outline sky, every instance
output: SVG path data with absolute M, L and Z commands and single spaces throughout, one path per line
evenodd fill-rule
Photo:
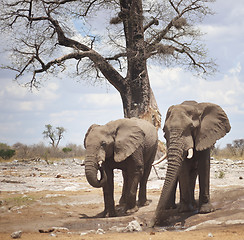
M 42 142 L 48 144 L 48 140 L 44 139 L 42 133 L 45 129 L 45 124 L 50 124 L 54 127 L 63 126 L 66 130 L 60 143 L 61 147 L 71 143 L 83 146 L 84 135 L 91 124 L 105 124 L 112 120 L 123 118 L 123 109 L 119 93 L 110 85 L 106 83 L 94 85 L 82 80 L 78 82 L 67 75 L 61 78 L 51 78 L 43 81 L 43 87 L 32 92 L 13 81 L 15 73 L 0 68 L 0 142 L 12 145 L 18 142 L 30 145 Z M 226 136 L 218 141 L 216 146 L 223 147 L 237 139 L 244 138 L 244 73 L 242 69 L 244 64 L 244 7 L 243 0 L 227 1 L 217 0 L 211 7 L 216 13 L 212 16 L 208 16 L 200 26 L 201 30 L 206 33 L 204 39 L 210 57 L 215 58 L 218 65 L 218 71 L 214 76 L 202 79 L 179 67 L 167 68 L 163 65 L 150 65 L 148 70 L 152 88 L 162 115 L 162 126 L 168 108 L 172 105 L 178 104 L 186 100 L 195 100 L 199 102 L 211 102 L 220 105 L 228 115 L 232 129 Z M 164 140 L 162 130 L 159 130 L 159 139 Z

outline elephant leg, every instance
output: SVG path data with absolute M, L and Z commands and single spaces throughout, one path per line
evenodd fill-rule
M 138 150 L 136 150 L 133 155 L 131 155 L 128 159 L 129 163 L 127 167 L 128 175 L 128 191 L 126 197 L 126 209 L 127 213 L 132 213 L 137 211 L 138 209 L 138 207 L 136 205 L 136 199 L 137 191 L 139 183 L 140 182 L 143 175 L 144 169 L 142 161 L 143 158 L 142 151 Z
M 189 181 L 190 191 L 190 202 L 194 209 L 195 209 L 197 205 L 195 199 L 195 190 L 196 180 L 198 172 L 197 169 L 197 165 L 198 163 L 197 158 L 194 158 L 190 160 L 191 162 L 191 168 L 189 177 L 190 183 Z
M 128 193 L 126 197 L 126 204 L 125 209 L 127 213 L 131 214 L 137 211 L 138 211 L 138 206 L 136 204 L 136 195 L 139 182 L 141 176 L 140 175 L 142 174 L 137 173 L 132 173 L 134 174 L 129 176 L 128 186 L 129 184 L 129 189 Z
M 141 206 L 145 206 L 149 205 L 149 201 L 147 199 L 147 183 L 151 170 L 153 161 L 154 161 L 156 153 L 157 148 L 155 148 L 150 156 L 146 162 L 144 166 L 144 172 L 140 182 L 138 205 Z
M 149 167 L 144 169 L 144 173 L 141 179 L 140 183 L 138 201 L 138 205 L 141 206 L 145 206 L 149 205 L 149 203 L 147 199 L 146 189 L 147 183 L 148 178 L 151 170 L 151 165 L 150 167 L 148 166 Z
M 209 186 L 210 182 L 210 149 L 205 150 L 198 153 L 200 153 L 200 157 L 198 163 L 199 184 L 200 191 L 199 196 L 199 212 L 202 213 L 208 213 L 214 211 L 214 209 L 211 203 L 210 202 L 210 195 L 209 190 L 210 190 Z
M 116 215 L 114 199 L 114 176 L 113 169 L 106 169 L 107 179 L 107 183 L 103 188 L 104 201 L 105 207 L 104 213 L 105 217 L 108 212 L 108 214 L 109 217 L 115 217 Z
M 191 201 L 192 199 L 191 182 L 190 178 L 191 162 L 193 160 L 185 159 L 182 163 L 179 175 L 180 196 L 180 205 L 179 212 L 188 212 L 193 210 L 192 202 Z
M 119 205 L 125 205 L 126 201 L 126 196 L 128 193 L 127 194 L 128 186 L 128 175 L 127 171 L 122 170 L 124 171 L 122 171 L 123 178 L 123 182 L 122 195 L 119 201 Z
M 170 194 L 168 202 L 166 206 L 166 209 L 176 209 L 177 207 L 175 202 L 176 200 L 176 191 L 179 179 L 178 181 L 178 177 L 174 185 Z

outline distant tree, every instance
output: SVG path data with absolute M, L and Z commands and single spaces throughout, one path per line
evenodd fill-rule
M 237 139 L 233 141 L 233 145 L 234 149 L 235 149 L 239 152 L 240 156 L 243 156 L 244 150 L 244 139 Z
M 16 150 L 16 153 L 17 157 L 22 159 L 27 157 L 30 150 L 28 146 L 25 144 L 23 144 L 19 142 L 15 143 L 12 147 Z
M 60 141 L 63 137 L 63 135 L 66 130 L 62 127 L 56 127 L 54 130 L 52 126 L 53 125 L 47 124 L 49 125 L 45 125 L 46 130 L 44 131 L 43 132 L 44 138 L 48 138 L 50 139 L 50 143 L 52 146 L 53 147 L 57 148 L 60 142 Z
M 65 148 L 73 150 L 69 153 L 72 154 L 73 158 L 75 155 L 76 157 L 80 157 L 85 155 L 85 151 L 83 147 L 81 146 L 83 145 L 78 145 L 70 143 L 66 145 Z
M 9 146 L 8 145 L 4 143 L 0 143 L 0 149 L 5 149 L 3 150 L 9 149 Z
M 231 144 L 227 144 L 226 147 L 227 151 L 230 152 L 231 155 L 233 156 L 237 156 L 237 149 Z

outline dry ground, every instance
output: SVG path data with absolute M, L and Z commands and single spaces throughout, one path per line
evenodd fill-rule
M 244 239 L 244 165 L 242 161 L 213 162 L 211 169 L 211 198 L 216 211 L 212 213 L 202 215 L 198 214 L 188 214 L 180 215 L 175 212 L 171 213 L 174 217 L 169 218 L 170 226 L 151 229 L 146 226 L 150 220 L 156 207 L 163 180 L 157 179 L 156 173 L 153 169 L 148 185 L 148 197 L 151 201 L 151 205 L 140 208 L 138 212 L 132 215 L 113 218 L 94 218 L 95 215 L 103 210 L 102 190 L 93 188 L 88 185 L 84 176 L 84 168 L 79 161 L 65 160 L 66 161 L 48 165 L 43 162 L 31 162 L 25 163 L 17 162 L 0 164 L 0 239 L 10 239 L 11 232 L 22 230 L 21 239 L 50 239 L 54 238 L 63 239 L 132 239 L 156 239 L 208 239 L 212 237 L 216 239 Z M 117 233 L 118 228 L 126 227 L 128 223 L 135 219 L 141 224 L 143 231 L 132 233 Z M 117 202 L 121 193 L 121 174 L 118 170 L 115 175 L 116 183 L 115 198 Z M 158 174 L 163 177 L 166 167 L 160 166 L 157 169 Z M 96 231 L 101 228 L 104 234 L 89 233 L 90 230 Z M 51 227 L 61 227 L 51 232 Z M 40 230 L 49 233 L 40 233 Z

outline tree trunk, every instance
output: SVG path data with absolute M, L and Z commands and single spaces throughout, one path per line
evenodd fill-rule
M 150 86 L 147 68 L 146 51 L 145 53 L 146 48 L 144 39 L 143 16 L 142 2 L 135 0 L 120 0 L 121 9 L 121 13 L 123 21 L 125 37 L 126 37 L 127 56 L 127 60 L 128 68 L 127 75 L 125 79 L 125 86 L 120 92 L 123 104 L 124 116 L 129 118 L 132 117 L 137 117 L 145 119 L 154 124 L 158 129 L 161 125 L 161 116 L 154 96 Z

